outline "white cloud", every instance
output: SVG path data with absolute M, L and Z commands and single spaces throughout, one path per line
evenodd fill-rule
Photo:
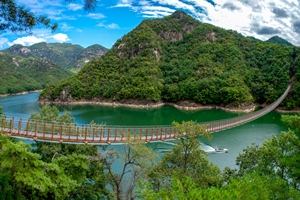
M 87 16 L 93 19 L 98 19 L 105 18 L 105 16 L 103 14 L 99 13 L 89 13 Z
M 49 1 L 43 0 L 16 0 L 17 5 L 22 6 L 34 13 L 39 15 L 43 15 L 48 17 L 49 19 L 54 20 L 76 20 L 77 18 L 78 17 L 72 15 L 68 10 L 75 11 L 76 11 L 82 8 L 83 6 L 79 4 L 69 3 L 65 3 L 68 1 L 62 0 L 53 0 Z
M 150 5 L 149 1 L 145 0 L 140 0 L 139 5 L 143 6 L 147 6 Z
M 134 12 L 138 12 L 140 8 L 139 6 L 132 5 L 137 3 L 133 2 L 135 1 L 133 0 L 122 0 L 118 2 L 115 6 L 111 6 L 110 8 L 128 8 L 134 11 Z M 142 0 L 138 2 L 139 5 L 142 6 L 150 5 L 149 1 L 148 3 L 147 0 Z
M 166 16 L 171 14 L 177 10 L 169 8 L 168 7 L 156 6 L 144 5 L 146 6 L 142 6 L 141 11 L 142 16 L 148 18 L 157 18 Z
M 122 0 L 118 2 L 116 6 L 113 7 L 132 7 L 133 0 Z
M 34 36 L 24 36 L 26 37 L 22 37 L 18 38 L 12 42 L 8 42 L 8 45 L 11 46 L 15 44 L 20 44 L 24 46 L 28 46 L 32 45 L 36 43 L 42 42 L 46 42 L 47 41 L 43 38 Z
M 99 27 L 104 27 L 108 29 L 119 29 L 119 28 L 118 24 L 113 23 L 109 24 L 105 24 L 102 22 L 101 22 L 96 25 Z
M 39 37 L 46 38 L 52 34 L 51 30 L 47 29 L 43 29 L 41 28 L 39 29 L 35 29 L 32 31 L 33 33 L 32 35 Z
M 19 5 L 23 6 L 27 8 L 33 12 L 37 13 L 46 8 L 55 7 L 63 7 L 62 2 L 61 0 L 42 1 L 40 0 L 16 0 L 16 3 Z M 45 12 L 44 14 L 46 14 Z
M 235 30 L 246 36 L 253 36 L 261 40 L 265 40 L 275 35 L 278 35 L 291 42 L 296 45 L 300 45 L 300 40 L 298 39 L 300 36 L 300 1 L 296 0 L 262 0 L 264 1 L 256 0 L 213 0 L 159 0 L 120 0 L 114 7 L 126 7 L 140 14 L 147 19 L 148 17 L 155 18 L 169 15 L 176 10 L 183 10 L 197 19 L 203 22 L 209 23 L 227 29 Z
M 167 6 L 171 6 L 177 9 L 183 9 L 188 10 L 193 13 L 197 12 L 196 11 L 194 6 L 190 4 L 185 3 L 179 0 L 154 0 L 152 1 L 161 5 Z M 186 2 L 188 2 L 187 0 Z
M 54 42 L 64 43 L 62 42 L 70 41 L 69 37 L 68 36 L 68 35 L 61 33 L 59 33 L 52 36 L 52 38 L 56 41 Z
M 236 30 L 246 36 L 253 36 L 263 40 L 270 38 L 275 34 L 288 40 L 294 44 L 300 45 L 300 19 L 299 0 L 237 0 L 150 0 L 118 0 L 115 5 L 108 8 L 117 8 L 128 9 L 139 14 L 145 18 L 151 18 L 162 17 L 170 14 L 177 10 L 183 10 L 197 19 L 203 22 L 210 23 L 223 28 Z M 16 0 L 16 3 L 27 8 L 33 12 L 43 14 L 53 20 L 74 20 L 78 19 L 79 15 L 73 15 L 74 11 L 82 9 L 82 0 L 76 0 L 76 3 L 67 4 L 65 0 L 53 0 L 49 1 L 41 0 Z M 90 13 L 86 16 L 95 19 L 102 19 L 107 17 L 103 14 L 99 13 Z M 98 26 L 113 29 L 120 27 L 116 24 L 109 24 L 99 23 Z M 75 30 L 79 27 L 71 27 L 64 23 L 60 27 L 62 31 L 66 31 L 72 28 Z M 47 41 L 49 36 L 44 36 L 34 35 L 38 38 L 43 38 Z M 100 1 L 104 5 L 110 1 Z M 98 5 L 98 10 L 104 7 Z
M 62 14 L 58 15 L 54 16 L 56 15 L 53 15 L 48 17 L 52 20 L 56 20 L 58 21 L 61 20 L 65 20 L 63 21 L 68 20 L 77 20 L 77 17 L 71 15 L 67 15 Z
M 170 14 L 169 12 L 159 11 L 143 11 L 140 13 L 144 14 L 141 16 L 148 18 L 158 18 L 163 17 L 167 15 L 171 15 Z
M 69 10 L 73 10 L 74 11 L 79 10 L 83 8 L 83 6 L 79 4 L 70 3 L 69 5 L 68 3 L 68 8 Z
M 166 7 L 160 6 L 155 6 L 145 5 L 147 6 L 143 6 L 142 9 L 142 10 L 151 11 L 164 11 L 168 13 L 172 13 L 176 11 L 177 10 Z
M 16 0 L 17 5 L 23 6 L 27 9 L 34 13 L 44 15 L 51 19 L 54 19 L 61 15 L 62 12 L 66 10 L 66 5 L 62 4 L 63 1 L 59 0 L 43 1 L 45 0 Z
M 8 40 L 7 38 L 0 38 L 0 48 L 3 48 L 7 46 Z
M 117 24 L 113 23 L 110 24 L 109 23 L 106 27 L 110 29 L 118 29 L 119 27 Z
M 299 13 L 295 9 L 295 4 L 296 2 L 285 0 L 287 1 L 276 1 L 276 2 L 269 0 L 262 1 L 254 0 L 250 2 L 245 0 L 237 1 L 218 1 L 215 6 L 207 4 L 207 5 L 198 3 L 201 1 L 194 1 L 195 5 L 202 6 L 204 7 L 207 14 L 201 20 L 205 22 L 210 23 L 222 27 L 226 29 L 231 29 L 236 30 L 246 36 L 253 36 L 257 38 L 262 40 L 266 40 L 275 35 L 278 35 L 286 39 L 295 44 L 300 44 L 300 42 L 296 39 L 299 35 L 299 33 L 294 32 L 291 27 L 293 26 L 292 20 L 289 16 L 290 13 Z M 279 18 L 281 14 L 282 18 Z M 285 14 L 285 9 L 287 11 Z
M 179 0 L 147 0 L 134 1 L 132 0 L 121 0 L 114 6 L 112 6 L 112 8 L 119 7 L 127 7 L 134 11 L 135 12 L 141 13 L 143 17 L 148 18 L 152 18 L 163 17 L 169 15 L 174 12 L 178 9 L 185 9 L 189 10 L 193 12 L 195 11 L 193 6 L 186 4 Z
M 66 34 L 62 33 L 52 34 L 51 31 L 43 29 L 38 29 L 33 32 L 34 35 L 20 37 L 16 39 L 11 42 L 7 41 L 9 40 L 5 38 L 0 38 L 0 49 L 2 48 L 6 48 L 7 46 L 11 46 L 15 44 L 20 44 L 24 46 L 29 46 L 35 44 L 35 43 L 46 42 L 48 43 L 57 42 L 61 43 L 66 42 L 72 40 Z
M 59 28 L 63 31 L 69 31 L 73 29 L 74 27 L 73 26 L 69 26 L 68 24 L 64 22 L 65 23 L 59 24 Z

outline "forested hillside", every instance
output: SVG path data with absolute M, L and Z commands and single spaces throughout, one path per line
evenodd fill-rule
M 270 38 L 265 42 L 271 43 L 280 44 L 282 45 L 293 46 L 294 46 L 293 44 L 278 36 L 274 36 Z
M 45 86 L 51 83 L 55 84 L 64 79 L 72 75 L 72 73 L 58 66 L 50 60 L 33 58 L 26 58 L 18 56 L 14 56 L 4 53 L 0 53 L 0 63 L 1 61 L 0 70 L 0 94 L 16 93 L 26 91 L 41 89 L 45 88 Z
M 284 91 L 291 77 L 295 75 L 299 80 L 300 76 L 300 48 L 264 42 L 250 37 L 246 37 L 234 31 L 224 29 L 208 24 L 199 22 L 182 11 L 178 11 L 162 19 L 145 20 L 140 25 L 117 41 L 113 47 L 102 57 L 91 61 L 76 75 L 54 86 L 49 87 L 41 93 L 40 102 L 69 102 L 81 100 L 104 101 L 114 101 L 127 102 L 133 99 L 142 102 L 155 102 L 159 101 L 170 102 L 180 102 L 186 100 L 204 105 L 231 105 L 238 106 L 246 102 L 271 103 L 277 99 Z M 298 100 L 300 96 L 299 83 L 295 83 L 293 91 L 284 102 L 288 109 L 293 109 L 300 104 Z
M 59 66 L 65 68 L 70 69 L 74 71 L 78 71 L 82 66 L 90 60 L 95 57 L 99 57 L 105 54 L 107 50 L 106 48 L 100 45 L 96 44 L 86 48 L 84 48 L 81 46 L 68 43 L 49 43 L 41 42 L 43 43 L 38 43 L 28 47 L 19 44 L 11 46 L 10 48 L 4 50 L 5 53 L 17 55 L 28 58 L 30 57 L 37 58 L 49 59 L 50 60 Z

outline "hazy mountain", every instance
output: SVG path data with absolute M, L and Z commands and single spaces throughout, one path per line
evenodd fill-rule
M 1 61 L 0 70 L 0 94 L 15 93 L 19 92 L 35 90 L 42 89 L 47 85 L 51 83 L 54 84 L 72 75 L 71 72 L 58 66 L 53 62 L 49 60 L 40 58 L 32 58 L 34 57 L 25 58 L 20 56 L 12 55 L 0 52 L 0 63 Z
M 27 47 L 19 44 L 11 46 L 11 47 L 2 51 L 6 53 L 13 54 L 21 56 L 28 58 L 30 57 L 48 59 L 52 61 L 61 67 L 74 70 L 79 69 L 92 58 L 97 57 L 104 55 L 107 50 L 106 48 L 99 45 L 93 45 L 84 49 L 82 46 L 68 43 L 47 43 L 43 42 L 39 43 Z

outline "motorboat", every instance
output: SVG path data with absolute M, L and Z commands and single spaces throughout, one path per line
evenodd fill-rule
M 228 153 L 228 149 L 224 148 L 220 148 L 216 147 L 215 150 L 215 152 L 220 153 Z

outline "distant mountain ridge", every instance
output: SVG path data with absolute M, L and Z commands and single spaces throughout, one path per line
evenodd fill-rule
M 100 57 L 106 53 L 108 49 L 102 46 L 97 44 L 84 48 L 81 46 L 68 43 L 49 43 L 41 42 L 27 47 L 19 44 L 14 45 L 1 51 L 5 53 L 17 55 L 28 58 L 30 57 L 37 58 L 48 59 L 55 63 L 59 66 L 64 68 L 76 70 L 82 68 L 84 64 L 90 60 L 95 57 Z
M 19 56 L 0 52 L 0 63 L 1 61 L 0 70 L 0 94 L 4 94 L 17 93 L 26 91 L 39 90 L 44 88 L 48 85 L 57 83 L 62 80 L 74 74 L 69 71 L 58 66 L 53 62 L 47 59 L 30 57 L 26 58 Z
M 266 42 L 271 43 L 283 45 L 290 46 L 294 46 L 293 44 L 282 38 L 278 36 L 274 36 L 272 37 L 267 40 L 266 41 Z

